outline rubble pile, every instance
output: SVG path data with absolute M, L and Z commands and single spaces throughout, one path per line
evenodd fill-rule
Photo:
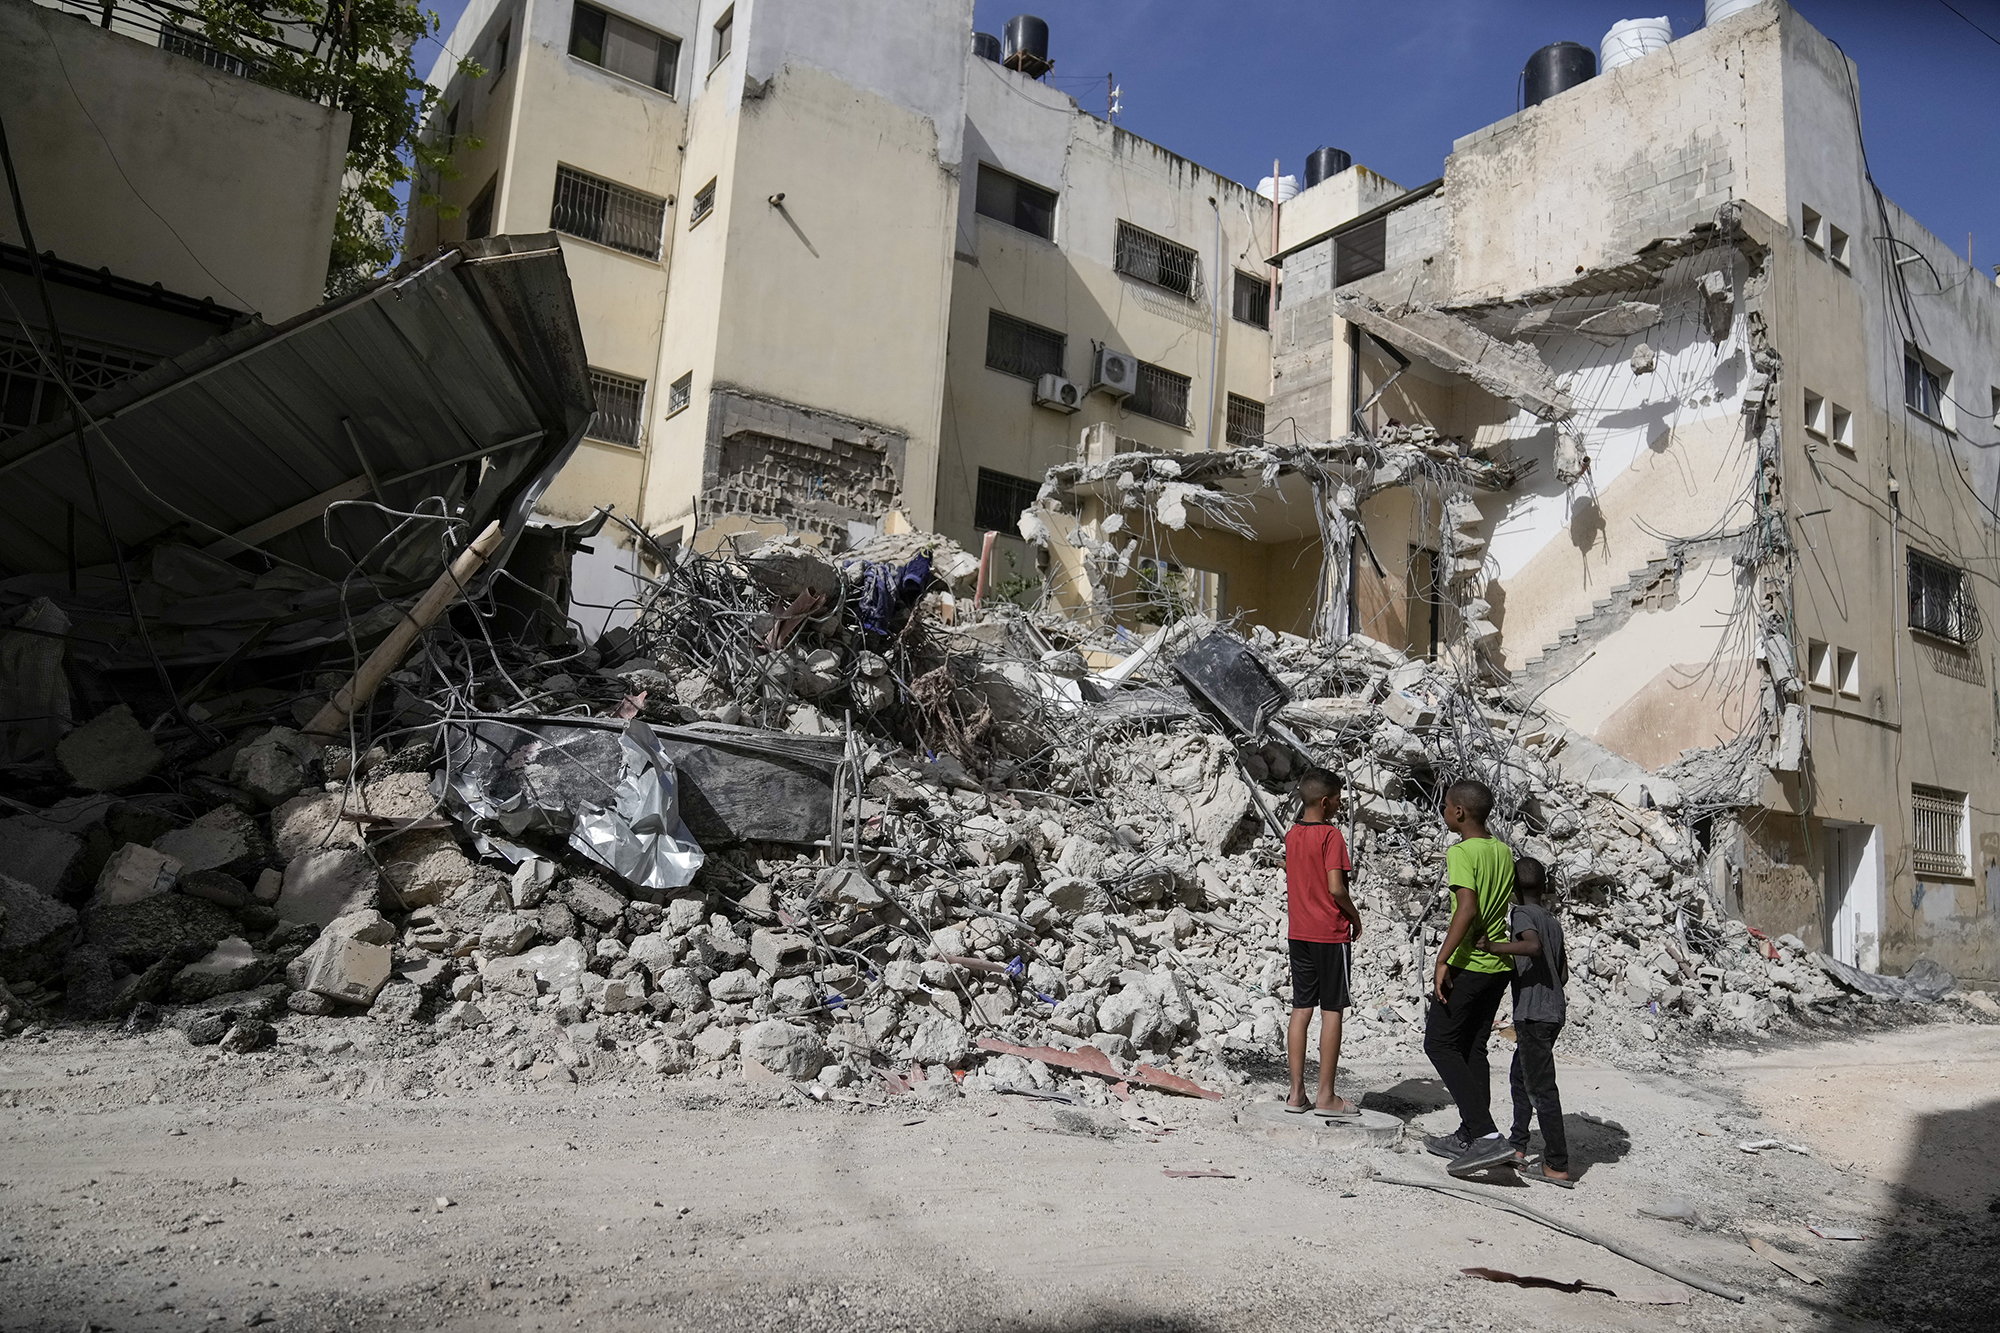
M 1281 1053 L 1288 996 L 1281 834 L 1296 777 L 1314 763 L 1345 774 L 1362 936 L 1346 1050 L 1359 1059 L 1416 1053 L 1429 966 L 1444 925 L 1442 787 L 1473 775 L 1499 794 L 1494 831 L 1549 866 L 1570 931 L 1572 1040 L 1628 1064 L 1708 1033 L 1740 1033 L 1853 1002 L 1793 937 L 1768 941 L 1722 915 L 1704 888 L 1697 808 L 1669 779 L 1639 771 L 1489 689 L 1358 635 L 1336 645 L 1184 619 L 1141 640 L 1001 604 L 973 610 L 964 595 L 978 563 L 938 538 L 906 533 L 830 559 L 793 539 L 702 555 L 667 551 L 638 620 L 583 650 L 443 620 L 357 723 L 358 747 L 210 712 L 225 746 L 116 705 L 67 733 L 50 754 L 10 765 L 0 836 L 0 1017 L 9 1033 L 52 1022 L 173 1023 L 195 1044 L 248 1052 L 363 1018 L 454 1043 L 473 1064 L 538 1077 L 769 1075 L 839 1100 L 917 1079 L 1052 1090 L 1099 1103 L 1130 1081 L 1177 1088 L 1238 1082 Z M 292 712 L 304 719 L 346 676 L 326 670 Z M 1248 725 L 1228 689 L 1266 691 Z

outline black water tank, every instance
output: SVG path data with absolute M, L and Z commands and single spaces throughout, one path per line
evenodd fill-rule
M 999 63 L 1002 59 L 1002 46 L 999 38 L 989 33 L 975 32 L 972 37 L 972 54 L 980 58 Z
M 1053 63 L 1048 57 L 1049 43 L 1049 25 L 1041 18 L 1024 14 L 1007 19 L 1003 29 L 1003 64 L 1033 78 L 1039 78 L 1051 68 Z
M 1304 187 L 1309 189 L 1327 179 L 1348 170 L 1352 165 L 1351 155 L 1344 150 L 1328 147 L 1319 147 L 1312 151 L 1306 159 Z
M 1595 76 L 1597 72 L 1597 56 L 1589 48 L 1575 42 L 1563 41 L 1543 47 L 1530 57 L 1523 71 L 1523 107 L 1532 107 Z

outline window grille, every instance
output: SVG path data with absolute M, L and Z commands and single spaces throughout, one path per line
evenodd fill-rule
M 1190 378 L 1148 363 L 1140 362 L 1137 367 L 1134 392 L 1124 401 L 1130 411 L 1185 428 L 1190 426 L 1187 407 L 1191 383 Z
M 646 381 L 591 368 L 588 373 L 597 411 L 588 432 L 590 438 L 635 448 L 639 443 Z
M 1917 873 L 1964 877 L 1968 868 L 1965 839 L 1966 795 L 1962 793 L 1935 787 L 1912 785 L 1911 794 L 1914 819 L 1913 868 Z
M 681 43 L 677 39 L 648 30 L 592 5 L 579 3 L 574 6 L 569 46 L 570 55 L 669 94 L 673 93 Z M 503 33 L 502 64 L 505 52 Z
M 1201 290 L 1198 256 L 1193 249 L 1146 231 L 1122 220 L 1117 223 L 1115 267 L 1118 272 L 1183 296 L 1199 299 Z
M 1912 350 L 1905 353 L 1905 406 L 1935 421 L 1944 422 L 1945 382 L 1948 374 L 1920 354 Z
M 711 214 L 714 208 L 717 180 L 713 178 L 696 192 L 693 202 L 688 225 L 690 230 Z
M 1337 234 L 1335 238 L 1335 286 L 1343 285 L 1383 271 L 1386 265 L 1386 217 Z
M 1227 399 L 1226 441 L 1233 445 L 1254 445 L 1263 443 L 1265 429 L 1265 405 L 1231 392 Z
M 261 72 L 243 59 L 220 49 L 192 30 L 163 21 L 160 25 L 159 47 L 171 53 L 196 60 L 205 66 L 239 77 L 252 77 Z
M 1240 322 L 1266 329 L 1270 328 L 1271 286 L 1269 281 L 1239 270 L 1234 272 L 1233 317 Z
M 989 328 L 985 364 L 993 370 L 1037 382 L 1043 374 L 1063 374 L 1066 340 L 1063 334 L 1037 326 L 993 310 L 989 315 Z
M 983 531 L 996 531 L 1012 534 L 1017 532 L 1020 514 L 1034 503 L 1040 491 L 1040 482 L 981 467 L 978 472 L 975 506 L 975 527 Z
M 1053 225 L 1057 202 L 1056 194 L 985 165 L 980 164 L 977 184 L 976 212 L 1048 239 L 1053 239 Z
M 1981 628 L 1977 606 L 1964 571 L 1913 550 L 1908 555 L 1908 582 L 1909 624 L 1911 629 L 1957 644 L 1969 644 L 1978 638 Z
M 665 206 L 665 200 L 587 174 L 566 166 L 558 166 L 551 224 L 556 230 L 649 259 L 658 259 Z
M 670 384 L 666 415 L 671 417 L 686 409 L 691 404 L 691 394 L 692 372 L 687 372 Z
M 40 352 L 28 339 L 0 334 L 0 438 L 64 415 L 68 402 L 59 383 L 45 366 L 43 356 L 52 354 L 45 346 Z M 151 367 L 155 360 L 135 353 L 95 348 L 66 338 L 67 372 L 72 388 L 83 402 Z

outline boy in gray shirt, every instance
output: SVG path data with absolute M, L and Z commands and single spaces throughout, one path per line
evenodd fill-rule
M 1517 1152 L 1511 1162 L 1531 1177 L 1572 1189 L 1553 1050 L 1566 1018 L 1564 988 L 1568 973 L 1563 927 L 1545 905 L 1546 868 L 1537 860 L 1523 857 L 1515 861 L 1515 902 L 1511 917 L 1512 942 L 1479 941 L 1477 947 L 1513 959 L 1513 1023 L 1518 1043 L 1510 1078 L 1515 1114 L 1510 1140 Z M 1539 1117 L 1545 1145 L 1540 1170 L 1526 1170 L 1531 1118 Z

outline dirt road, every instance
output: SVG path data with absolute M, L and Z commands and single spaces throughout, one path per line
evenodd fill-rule
M 0 1327 L 39 1330 L 486 1328 L 1267 1329 L 1292 1325 L 1369 1329 L 1988 1328 L 1995 1299 L 1994 1155 L 2000 1028 L 1940 1025 L 1835 1044 L 1716 1056 L 1669 1076 L 1567 1064 L 1561 1070 L 1582 1188 L 1490 1187 L 1751 1294 L 1739 1307 L 1511 1214 L 1364 1179 L 1366 1168 L 1444 1179 L 1434 1157 L 1307 1142 L 1311 1132 L 1251 1101 L 1275 1090 L 1256 1081 L 1217 1104 L 1143 1094 L 1124 1117 L 1002 1095 L 901 1095 L 869 1109 L 812 1104 L 783 1084 L 519 1085 L 498 1071 L 464 1066 L 415 1077 L 421 1056 L 304 1048 L 240 1057 L 192 1051 L 172 1032 L 131 1039 L 59 1033 L 0 1045 Z M 1447 1118 L 1427 1068 L 1358 1065 L 1342 1087 L 1424 1124 Z M 1460 1275 L 1474 1265 L 1686 1303 L 1645 1305 L 1605 1294 L 1493 1285 Z M 1754 1235 L 1823 1279 L 1807 1286 L 1750 1251 Z M 1636 1215 L 1674 1195 L 1697 1204 L 1696 1226 Z M 1820 1240 L 1809 1225 L 1852 1227 L 1869 1241 Z M 1806 1147 L 1745 1153 L 1738 1145 L 1764 1136 Z

